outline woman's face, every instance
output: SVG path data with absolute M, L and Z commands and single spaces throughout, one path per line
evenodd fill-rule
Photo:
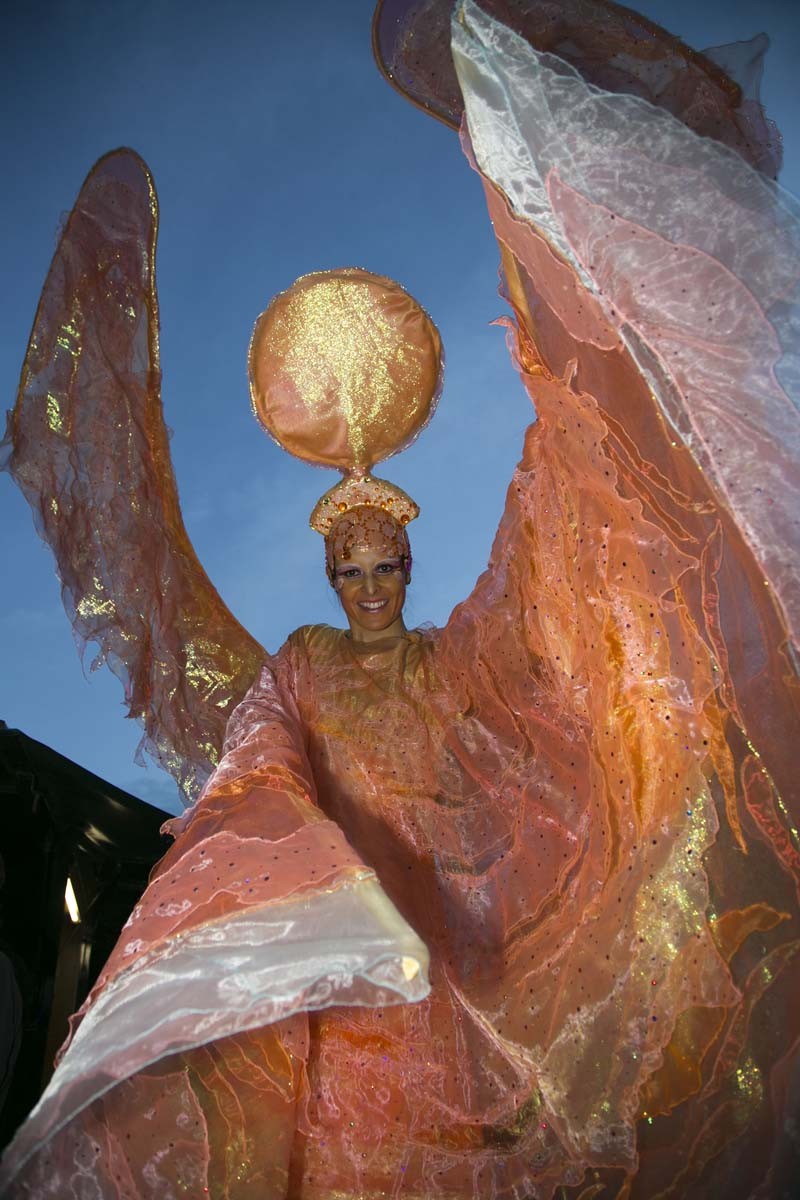
M 402 559 L 388 548 L 358 549 L 349 550 L 346 558 L 336 559 L 334 582 L 354 640 L 367 642 L 393 636 L 401 636 L 405 631 L 402 614 L 406 591 L 405 569 Z

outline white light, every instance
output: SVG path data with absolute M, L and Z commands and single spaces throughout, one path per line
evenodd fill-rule
M 76 924 L 80 922 L 80 913 L 71 879 L 68 876 L 65 891 L 65 902 L 69 916 L 72 922 Z

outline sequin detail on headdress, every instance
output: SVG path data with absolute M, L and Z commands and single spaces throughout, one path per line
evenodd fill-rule
M 372 508 L 388 513 L 400 526 L 405 526 L 419 515 L 419 506 L 405 491 L 388 481 L 366 474 L 353 473 L 348 475 L 323 495 L 314 507 L 310 517 L 311 528 L 327 537 L 342 515 L 357 507 Z

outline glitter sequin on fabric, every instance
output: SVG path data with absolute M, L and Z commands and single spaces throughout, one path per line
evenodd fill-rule
M 753 527 L 733 520 L 716 431 L 713 459 L 698 461 L 698 422 L 709 412 L 706 344 L 736 365 L 737 322 L 716 320 L 713 259 L 737 245 L 729 235 L 704 248 L 698 275 L 682 251 L 701 235 L 682 205 L 646 225 L 647 202 L 689 171 L 692 196 L 705 195 L 708 162 L 683 161 L 687 143 L 639 100 L 593 92 L 567 66 L 536 55 L 470 4 L 454 34 L 472 143 L 502 255 L 511 349 L 538 414 L 511 482 L 488 569 L 443 629 L 362 645 L 325 625 L 299 629 L 267 664 L 229 724 L 225 755 L 196 808 L 172 827 L 177 839 L 135 912 L 82 1018 L 45 1101 L 11 1148 L 15 1195 L 138 1200 L 205 1194 L 224 1200 L 521 1200 L 734 1200 L 788 1195 L 800 1174 L 796 1138 L 800 973 L 797 681 L 786 648 L 790 587 L 766 587 Z M 763 284 L 753 353 L 789 346 L 785 313 Z M 621 126 L 629 143 L 675 154 L 669 170 L 643 171 L 634 156 L 636 211 L 619 151 Z M 782 363 L 752 409 L 753 441 L 763 453 Z M 765 474 L 742 476 L 760 513 L 757 488 L 782 479 L 785 425 Z M 765 219 L 749 268 L 771 243 L 765 218 L 789 209 L 748 204 L 738 220 Z M 670 320 L 681 346 L 674 371 L 661 333 Z M 777 231 L 784 271 L 790 270 L 788 223 Z M 623 69 L 613 26 L 609 30 L 610 69 Z M 686 402 L 686 379 L 697 379 L 698 406 Z M 596 147 L 606 171 L 589 170 Z M 779 554 L 770 573 L 784 586 Z
M 339 521 L 342 515 L 354 509 L 365 507 L 383 510 L 395 521 L 404 526 L 419 516 L 419 506 L 406 492 L 388 481 L 365 473 L 350 472 L 319 499 L 311 514 L 309 523 L 314 530 L 326 536 L 330 534 L 334 524 Z

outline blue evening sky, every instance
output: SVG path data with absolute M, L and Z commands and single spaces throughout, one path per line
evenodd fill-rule
M 339 620 L 322 569 L 322 540 L 306 528 L 308 511 L 335 476 L 292 461 L 258 432 L 249 410 L 245 354 L 253 321 L 272 295 L 309 270 L 354 264 L 396 277 L 425 304 L 441 328 L 447 353 L 447 382 L 438 414 L 417 444 L 382 470 L 414 495 L 424 511 L 412 529 L 416 564 L 408 615 L 412 623 L 443 621 L 483 568 L 531 408 L 507 359 L 502 331 L 488 324 L 504 310 L 496 294 L 497 254 L 479 186 L 452 133 L 402 100 L 381 78 L 370 55 L 371 0 L 236 0 L 215 4 L 202 0 L 54 0 L 5 3 L 0 18 L 0 111 L 5 179 L 0 200 L 3 280 L 0 327 L 0 407 L 10 409 L 37 299 L 55 246 L 55 231 L 93 162 L 108 149 L 128 144 L 140 152 L 154 172 L 161 203 L 159 273 L 165 406 L 185 520 L 202 562 L 234 614 L 272 651 L 300 623 Z M 154 804 L 175 808 L 176 789 L 162 772 L 133 765 L 139 727 L 123 718 L 121 686 L 106 670 L 84 677 L 61 604 L 51 557 L 34 533 L 29 510 L 7 476 L 0 480 L 0 718 Z M 772 40 L 763 97 L 785 136 L 784 186 L 800 193 L 797 64 L 800 41 L 800 6 L 793 0 L 641 0 L 637 8 L 699 48 L 767 32 Z

